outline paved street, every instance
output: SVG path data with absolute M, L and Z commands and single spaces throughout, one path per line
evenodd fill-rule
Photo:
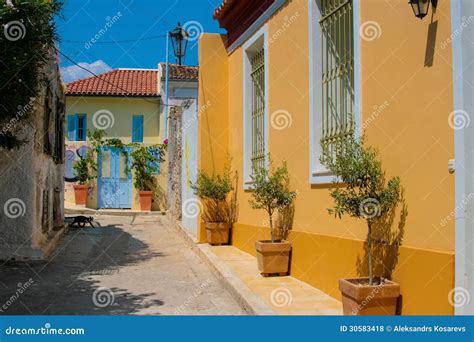
M 28 263 L 10 262 L 0 267 L 0 314 L 68 315 L 72 314 L 139 315 L 171 315 L 175 314 L 188 315 L 236 315 L 245 313 L 217 280 L 207 266 L 192 252 L 183 239 L 174 229 L 166 227 L 161 221 L 163 217 L 107 217 L 103 216 L 98 219 L 102 228 L 71 229 L 63 239 L 49 262 L 40 262 Z

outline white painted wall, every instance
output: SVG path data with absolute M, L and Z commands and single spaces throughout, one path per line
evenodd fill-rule
M 197 200 L 191 188 L 191 184 L 195 182 L 197 178 L 198 166 L 198 162 L 197 158 L 198 154 L 197 148 L 198 142 L 198 115 L 197 100 L 193 100 L 191 106 L 182 113 L 182 179 L 181 187 L 182 193 L 182 210 L 183 214 L 182 219 L 182 226 L 189 231 L 192 235 L 197 236 L 198 222 L 198 216 L 188 215 L 184 215 L 185 206 Z
M 455 308 L 456 315 L 474 315 L 474 198 L 474 146 L 474 32 L 474 2 L 470 0 L 460 0 L 451 2 L 452 16 L 452 32 L 451 41 L 453 49 L 454 108 L 460 120 L 466 120 L 466 124 L 455 131 L 456 186 L 456 269 L 455 273 L 456 295 L 467 300 L 466 304 Z

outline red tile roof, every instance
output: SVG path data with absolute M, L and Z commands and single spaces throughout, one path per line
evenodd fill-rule
M 197 81 L 199 76 L 199 67 L 195 66 L 188 66 L 173 64 L 170 63 L 169 66 L 170 79 L 174 80 L 178 80 Z M 161 63 L 161 65 L 163 72 L 162 78 L 166 78 L 166 63 Z
M 158 70 L 136 69 L 118 69 L 105 73 L 101 74 L 96 77 L 95 76 L 79 80 L 66 84 L 66 95 L 113 96 L 148 97 L 155 97 L 159 96 L 158 84 L 157 80 L 158 76 Z
M 213 18 L 217 20 L 222 18 L 229 9 L 236 3 L 237 3 L 237 0 L 223 0 L 223 1 L 220 6 L 216 9 L 215 9 L 214 13 Z

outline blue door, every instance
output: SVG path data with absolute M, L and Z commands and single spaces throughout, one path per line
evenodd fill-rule
M 128 157 L 118 149 L 113 147 L 103 147 L 98 159 L 98 207 L 102 209 L 108 208 L 113 209 L 121 208 L 122 209 L 130 209 L 132 206 L 132 180 L 131 171 L 127 173 L 127 167 L 129 170 L 131 163 L 131 159 L 129 155 L 130 151 L 127 151 Z

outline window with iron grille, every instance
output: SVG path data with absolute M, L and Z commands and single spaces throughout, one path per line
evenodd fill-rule
M 252 154 L 251 159 L 252 171 L 265 166 L 265 153 L 266 155 L 265 146 L 264 124 L 265 106 L 265 58 L 264 49 L 262 48 L 250 59 L 251 69 L 252 98 L 251 117 L 251 124 L 252 128 L 251 135 L 252 144 L 251 149 Z
M 317 1 L 321 16 L 319 23 L 321 30 L 321 52 L 322 99 L 321 145 L 323 150 L 327 149 L 330 156 L 337 141 L 353 134 L 355 129 L 354 118 L 354 53 L 353 16 L 353 0 L 321 0 Z

